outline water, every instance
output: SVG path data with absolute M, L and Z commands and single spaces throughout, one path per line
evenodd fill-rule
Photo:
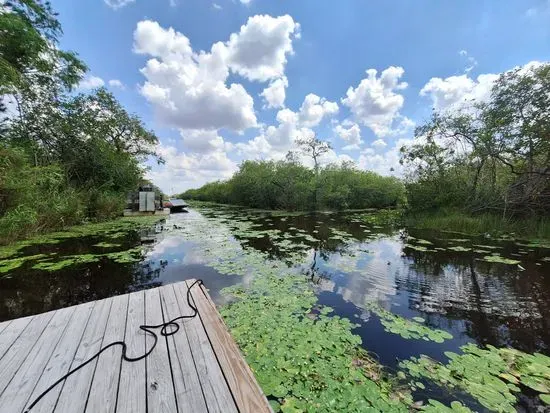
M 254 257 L 265 262 L 284 263 L 312 283 L 320 303 L 335 308 L 335 314 L 348 318 L 360 325 L 353 332 L 361 336 L 365 348 L 376 355 L 381 363 L 391 370 L 398 369 L 398 361 L 423 354 L 445 362 L 444 351 L 456 351 L 462 344 L 471 343 L 510 346 L 529 353 L 550 354 L 550 250 L 514 242 L 445 234 L 441 232 L 391 228 L 365 223 L 358 213 L 334 214 L 285 214 L 220 207 L 212 208 L 202 207 L 188 213 L 174 214 L 148 234 L 131 232 L 116 240 L 118 245 L 106 250 L 115 252 L 139 246 L 141 239 L 155 237 L 153 244 L 144 244 L 145 258 L 137 263 L 118 263 L 102 255 L 95 261 L 71 265 L 56 271 L 36 270 L 31 260 L 0 278 L 0 320 L 7 320 L 128 292 L 192 278 L 202 278 L 218 305 L 226 304 L 228 298 L 220 292 L 224 287 L 247 282 L 260 275 L 249 271 L 245 251 L 259 253 Z M 402 338 L 385 330 L 379 317 L 369 309 L 368 303 L 374 303 L 404 318 L 423 317 L 427 326 L 451 332 L 453 338 L 442 343 Z M 55 253 L 65 255 L 105 253 L 105 248 L 93 247 L 103 240 L 101 235 L 92 235 L 51 245 L 31 245 L 21 251 L 27 255 Z M 450 395 L 433 384 L 414 395 L 421 398 L 433 397 L 442 401 L 461 400 L 473 408 L 483 410 L 473 398 L 459 392 Z M 483 258 L 497 253 L 502 257 L 519 260 L 521 265 L 486 262 Z M 520 398 L 519 409 L 529 410 L 533 399 L 529 393 Z

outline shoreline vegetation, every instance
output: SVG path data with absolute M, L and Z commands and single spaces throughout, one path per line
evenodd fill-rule
M 329 143 L 315 138 L 296 141 L 300 152 L 290 152 L 282 161 L 244 161 L 231 179 L 208 183 L 200 188 L 187 190 L 179 196 L 188 200 L 211 201 L 263 209 L 302 210 L 340 210 L 364 208 L 404 208 L 404 224 L 415 227 L 493 236 L 522 237 L 532 239 L 550 239 L 550 64 L 541 63 L 524 69 L 515 69 L 504 73 L 495 81 L 487 100 L 463 102 L 450 110 L 434 112 L 431 118 L 415 130 L 413 143 L 400 149 L 400 162 L 406 172 L 402 179 L 380 175 L 374 172 L 360 170 L 351 162 L 321 166 L 320 160 L 331 148 Z M 308 168 L 300 163 L 299 153 L 313 161 L 314 167 Z
M 138 116 L 128 113 L 112 94 L 103 87 L 84 93 L 79 93 L 78 86 L 88 69 L 75 52 L 59 49 L 62 28 L 49 2 L 38 0 L 20 1 L 10 1 L 0 14 L 0 30 L 3 34 L 0 44 L 0 245 L 37 234 L 58 230 L 80 223 L 105 221 L 121 215 L 128 193 L 144 183 L 144 160 L 152 159 L 162 162 L 155 149 L 159 141 Z

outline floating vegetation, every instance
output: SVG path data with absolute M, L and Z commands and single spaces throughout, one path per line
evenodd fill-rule
M 405 243 L 404 248 L 407 248 L 412 249 L 417 251 L 426 252 L 430 251 L 428 248 L 420 245 L 406 244 Z
M 433 243 L 427 240 L 422 239 L 418 239 L 415 241 L 417 244 L 426 245 L 433 245 Z
M 402 367 L 406 369 L 412 377 L 430 379 L 442 385 L 454 388 L 459 388 L 469 393 L 488 409 L 500 412 L 515 412 L 516 394 L 520 392 L 520 386 L 525 386 L 538 393 L 542 402 L 547 403 L 550 396 L 550 357 L 537 353 L 531 355 L 512 348 L 497 348 L 489 345 L 486 349 L 482 349 L 474 344 L 468 344 L 461 347 L 463 354 L 458 354 L 451 352 L 444 352 L 451 361 L 444 365 L 424 355 L 400 363 Z
M 399 335 L 403 338 L 408 339 L 422 339 L 426 341 L 433 341 L 437 343 L 442 343 L 447 339 L 454 338 L 451 334 L 443 330 L 433 329 L 423 324 L 426 321 L 420 317 L 416 317 L 410 320 L 394 314 L 373 303 L 369 303 L 366 307 L 378 316 L 381 322 L 384 327 L 385 331 Z
M 469 408 L 465 406 L 461 403 L 457 401 L 451 402 L 450 407 L 445 406 L 445 405 L 438 401 L 430 399 L 428 405 L 421 407 L 421 411 L 432 413 L 468 413 L 473 412 Z
M 64 256 L 59 259 L 55 260 L 50 259 L 38 262 L 31 267 L 34 269 L 39 270 L 52 271 L 56 271 L 75 265 L 82 264 L 86 264 L 94 262 L 98 262 L 100 260 L 100 256 L 95 254 L 81 254 L 83 255 Z
M 92 246 L 96 247 L 109 249 L 110 248 L 114 248 L 121 247 L 121 244 L 112 243 L 106 242 L 100 242 Z
M 500 263 L 510 265 L 516 265 L 521 263 L 521 261 L 503 257 L 497 254 L 493 254 L 493 255 L 484 256 L 482 260 L 487 262 L 496 263 Z
M 237 301 L 222 308 L 221 313 L 255 374 L 265 394 L 276 401 L 271 404 L 275 411 L 292 412 L 377 411 L 407 412 L 411 401 L 410 395 L 393 387 L 378 363 L 371 359 L 367 353 L 358 349 L 362 339 L 350 332 L 354 326 L 349 320 L 337 316 L 329 317 L 330 308 L 316 306 L 317 299 L 303 278 L 288 275 L 283 278 L 276 276 L 277 270 L 257 278 L 245 290 L 241 287 L 231 287 L 225 291 L 237 297 Z M 316 311 L 316 317 L 307 317 L 312 311 Z
M 452 251 L 459 252 L 467 252 L 471 251 L 471 248 L 464 247 L 460 246 L 455 246 L 451 247 L 448 247 L 447 249 Z
M 38 254 L 36 255 L 26 256 L 22 257 L 5 260 L 0 261 L 0 274 L 5 274 L 17 269 L 27 262 L 40 259 L 49 256 L 45 254 Z

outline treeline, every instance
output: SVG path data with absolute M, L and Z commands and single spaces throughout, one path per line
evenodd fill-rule
M 501 75 L 492 88 L 489 99 L 483 102 L 474 102 L 461 110 L 434 113 L 430 121 L 415 130 L 416 145 L 402 148 L 402 162 L 409 166 L 409 173 L 406 179 L 408 203 L 412 213 L 423 212 L 427 218 L 436 210 L 441 217 L 443 210 L 448 216 L 458 212 L 475 218 L 484 217 L 483 221 L 492 222 L 493 226 L 505 228 L 514 223 L 516 228 L 521 228 L 522 220 L 547 228 L 538 232 L 550 237 L 550 96 L 550 63 L 533 67 L 513 70 Z
M 413 210 L 433 210 L 448 206 L 461 208 L 473 213 L 484 212 L 494 212 L 504 215 L 530 215 L 550 213 L 550 64 L 524 69 L 518 69 L 502 74 L 493 87 L 487 102 L 472 102 L 471 106 L 461 110 L 435 113 L 430 121 L 415 130 L 415 137 L 419 143 L 402 149 L 402 161 L 410 166 L 410 173 L 407 178 L 407 189 L 409 205 Z
M 352 209 L 394 207 L 403 203 L 405 199 L 404 186 L 398 178 L 384 177 L 372 172 L 358 170 L 350 163 L 310 169 L 291 158 L 283 161 L 245 161 L 230 180 L 209 183 L 198 189 L 190 189 L 179 196 L 185 199 L 190 199 L 240 205 L 256 208 L 293 210 Z
M 137 187 L 144 175 L 139 162 L 150 156 L 155 156 L 154 147 L 158 140 L 154 134 L 146 129 L 138 117 L 128 113 L 106 89 L 98 89 L 89 94 L 77 94 L 73 92 L 88 69 L 75 53 L 59 50 L 58 40 L 63 31 L 49 3 L 41 0 L 9 0 L 0 6 L 0 130 L 0 242 L 42 231 L 79 223 L 87 219 L 106 219 L 120 214 L 123 208 L 127 192 Z

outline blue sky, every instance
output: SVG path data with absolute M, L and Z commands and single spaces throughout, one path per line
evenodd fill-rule
M 105 84 L 129 111 L 139 114 L 160 138 L 159 150 L 167 160 L 165 166 L 153 166 L 148 176 L 167 192 L 177 192 L 212 180 L 230 177 L 242 159 L 281 159 L 287 151 L 296 149 L 295 138 L 315 135 L 332 143 L 334 151 L 327 155 L 325 162 L 355 161 L 359 167 L 385 174 L 403 174 L 398 162 L 398 147 L 411 142 L 414 127 L 427 119 L 432 109 L 455 110 L 471 99 L 485 99 L 496 76 L 509 68 L 550 60 L 550 0 L 462 1 L 382 1 L 348 0 L 337 2 L 310 0 L 290 1 L 244 0 L 52 0 L 64 29 L 61 46 L 78 52 L 91 68 L 80 88 L 86 90 Z

